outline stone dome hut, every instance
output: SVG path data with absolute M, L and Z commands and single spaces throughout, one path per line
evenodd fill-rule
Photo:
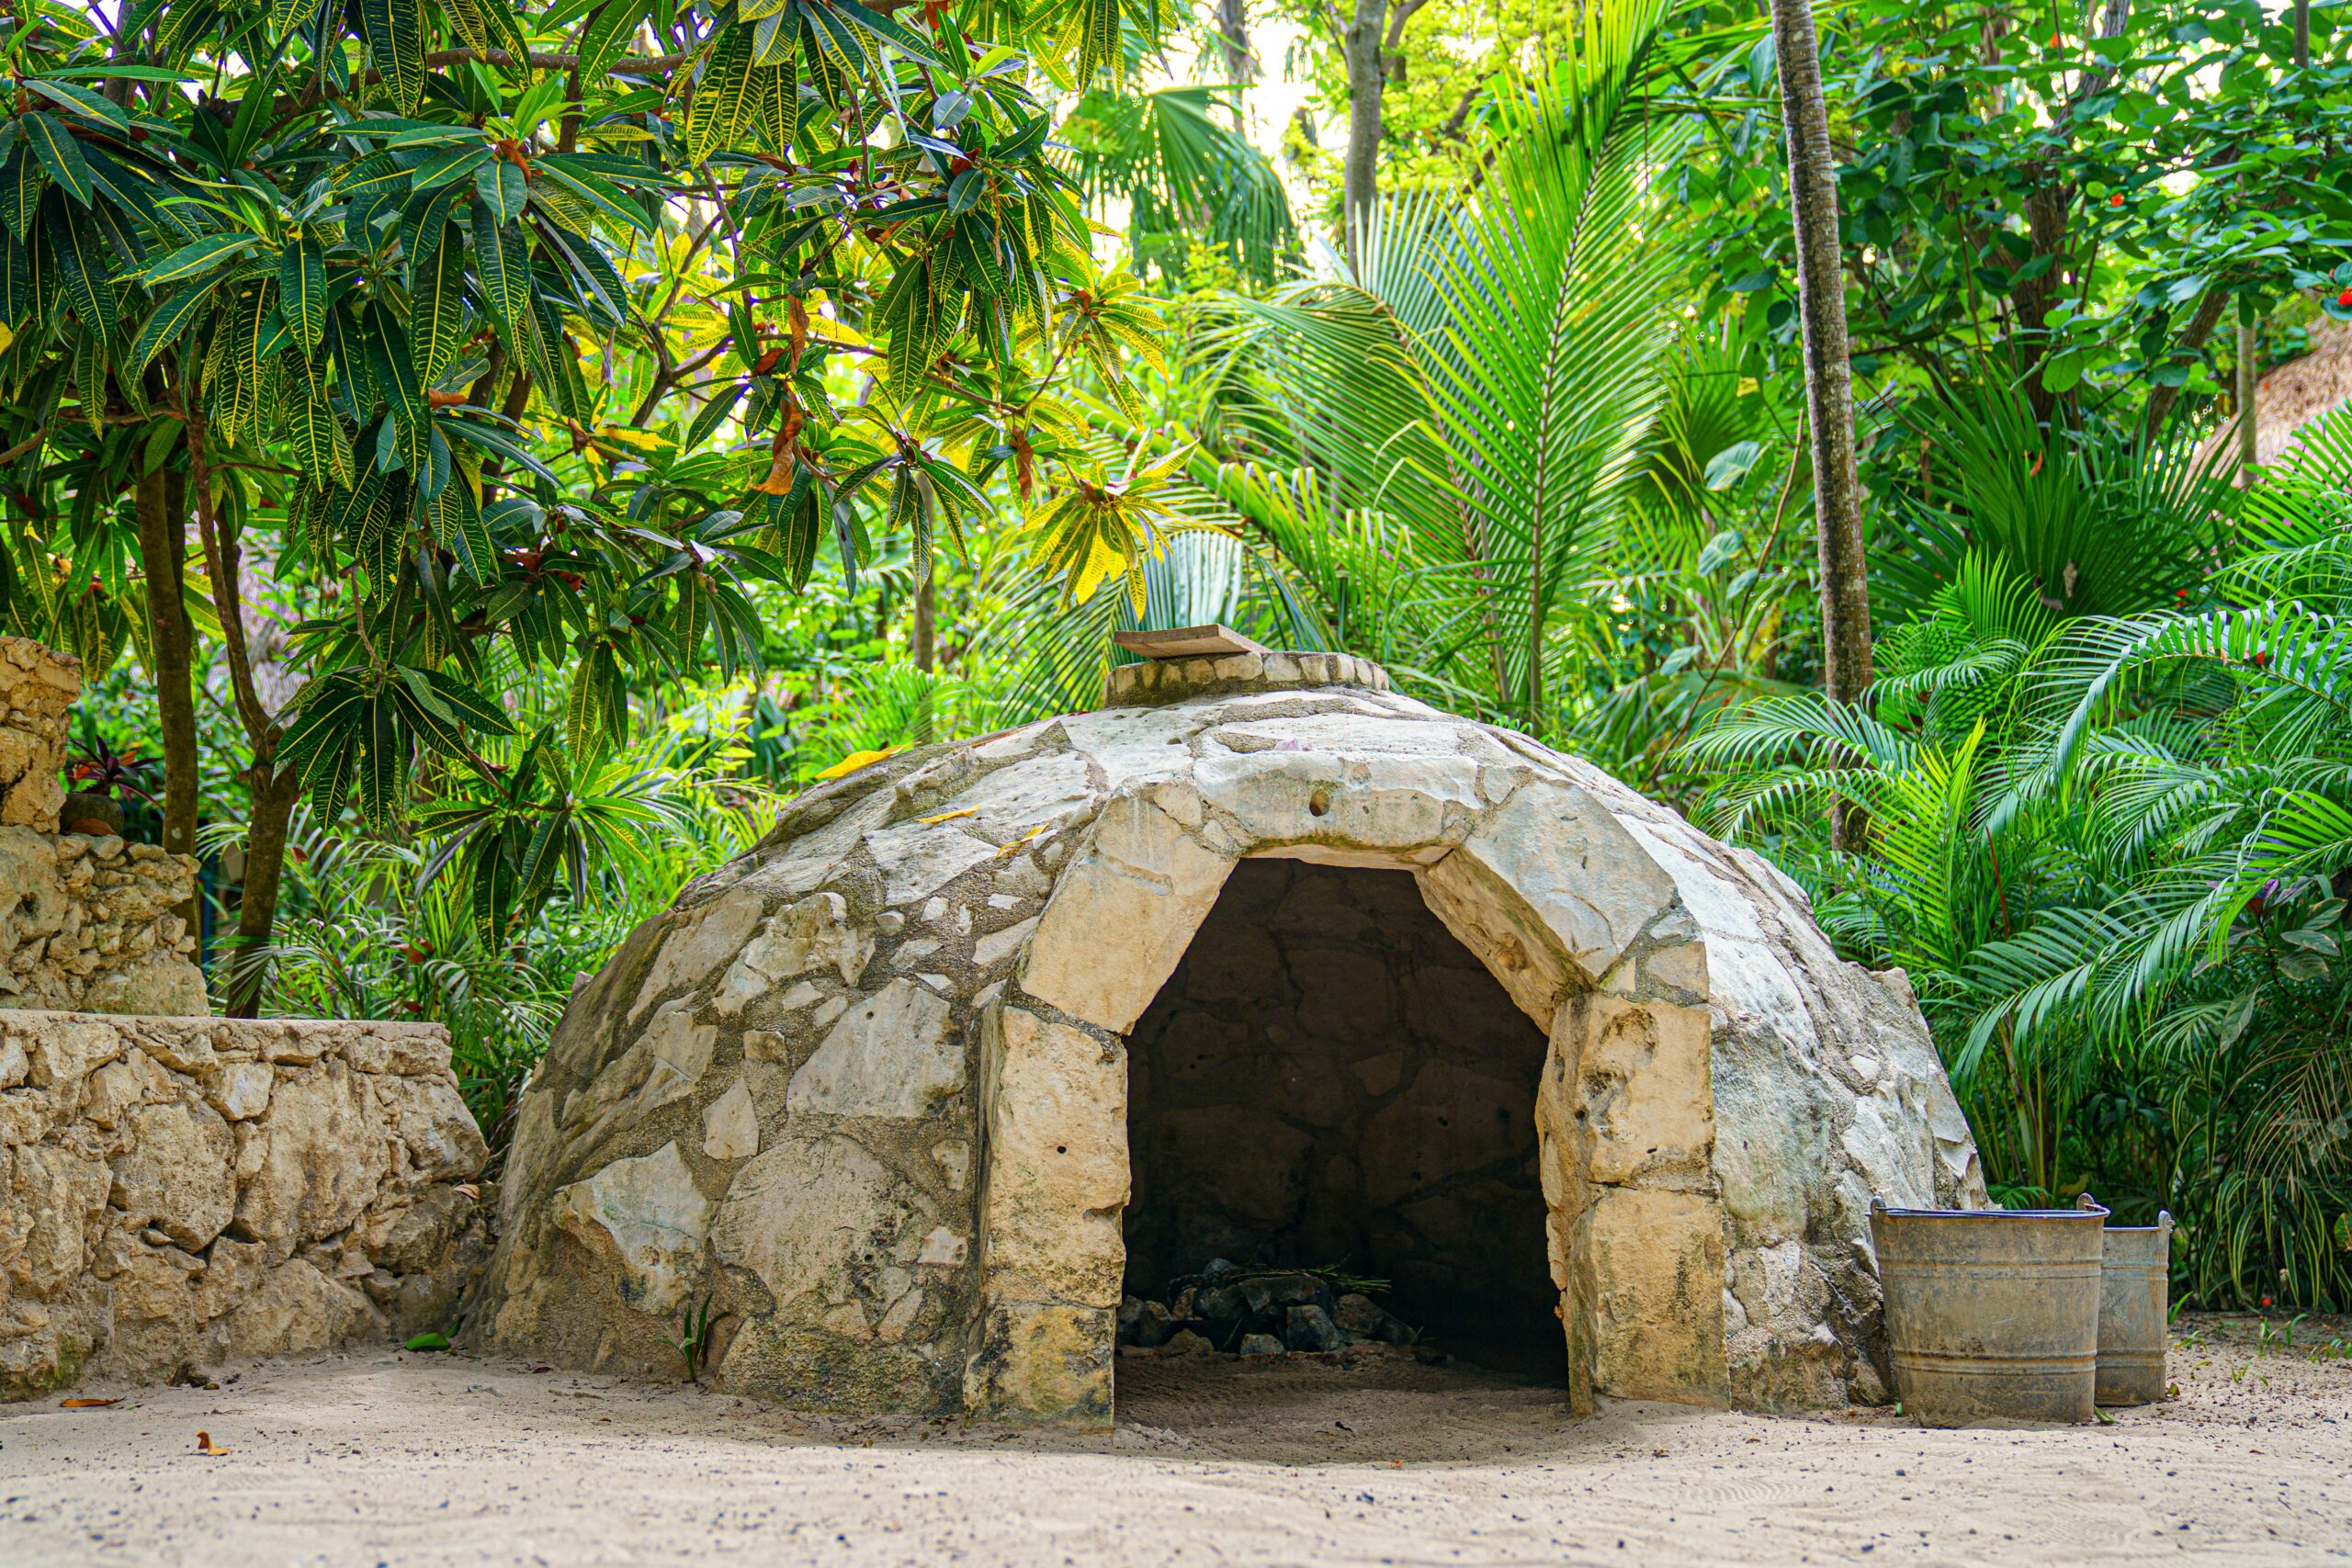
M 1101 1423 L 1113 1406 L 1115 1315 L 1129 1280 L 1196 1271 L 1211 1255 L 1377 1273 L 1430 1314 L 1455 1303 L 1540 1316 L 1565 1353 L 1572 1408 L 1605 1394 L 1772 1408 L 1885 1397 L 1868 1204 L 1983 1206 L 1976 1152 L 1905 980 L 1838 960 L 1797 887 L 1756 854 L 1718 844 L 1588 764 L 1393 693 L 1378 667 L 1342 655 L 1247 653 L 1115 669 L 1102 709 L 898 754 L 797 797 L 754 852 L 692 884 L 577 991 L 522 1105 L 501 1197 L 503 1235 L 467 1318 L 473 1342 L 583 1367 L 675 1376 L 680 1325 L 697 1305 L 721 1312 L 708 1366 L 719 1386 L 810 1407 Z

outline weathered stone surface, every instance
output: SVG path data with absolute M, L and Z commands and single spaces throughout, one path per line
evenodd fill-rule
M 1233 863 L 1193 840 L 1166 811 L 1137 797 L 1125 797 L 1107 807 L 1098 820 L 1091 848 L 1063 874 L 1033 937 L 1021 987 L 1031 997 L 1115 1033 L 1130 1029 L 1175 965 Z
M 520 1107 L 502 1193 L 508 1224 L 468 1313 L 481 1345 L 583 1367 L 668 1376 L 682 1280 L 727 1314 L 715 1365 L 727 1388 L 825 1407 L 1091 1421 L 1108 1415 L 1114 1309 L 1138 1266 L 1183 1272 L 1216 1246 L 1396 1259 L 1396 1287 L 1560 1311 L 1573 1402 L 1605 1393 L 1779 1405 L 1875 1397 L 1880 1324 L 1867 1247 L 1868 1201 L 1983 1203 L 1973 1146 L 1905 985 L 1840 963 L 1789 880 L 1571 757 L 1392 694 L 1375 670 L 1342 656 L 1276 653 L 1125 667 L 1112 678 L 1122 705 L 967 742 L 913 748 L 797 799 L 753 852 L 696 881 L 578 992 Z M 1228 935 L 1195 941 L 1229 888 L 1323 886 L 1319 909 L 1269 908 Z M 117 1122 L 152 1103 L 129 1065 L 90 1095 Z M 613 1230 L 668 1213 L 633 1264 Z M 289 1089 L 280 1056 L 257 1052 L 276 1071 L 266 1121 Z
M 958 1044 L 950 1037 L 948 1003 L 927 987 L 913 979 L 899 978 L 843 1013 L 817 1050 L 791 1079 L 785 1100 L 791 1112 L 910 1119 L 921 1116 L 934 1101 L 963 1088 L 966 1060 Z
M 1125 1053 L 1080 1030 L 1044 1020 L 1018 1008 L 1004 1008 L 992 1029 L 1001 1038 L 988 1125 L 994 1163 L 982 1224 L 989 1239 L 992 1288 L 1004 1299 L 1060 1302 L 1091 1307 L 1116 1307 L 1124 1257 L 1117 1218 L 1129 1189 L 1125 1146 L 1126 1078 Z
M 176 909 L 193 898 L 197 862 L 110 836 L 60 835 L 58 818 L 70 708 L 80 688 L 78 661 L 23 638 L 0 636 L 0 1008 L 63 1009 L 125 1014 L 200 1015 L 209 1010 L 202 976 L 189 957 L 195 944 Z
M 813 1303 L 820 1311 L 798 1314 L 820 1322 L 829 1310 L 854 1303 L 857 1264 L 888 1247 L 896 1221 L 888 1203 L 889 1172 L 859 1145 L 842 1135 L 787 1137 L 741 1169 L 719 1207 L 711 1236 L 713 1257 L 723 1266 L 746 1269 L 757 1277 L 782 1311 Z
M 273 1092 L 273 1111 L 261 1133 L 259 1168 L 240 1192 L 235 1220 L 246 1236 L 266 1243 L 274 1259 L 282 1261 L 300 1247 L 340 1233 L 356 1222 L 392 1167 L 389 1133 L 373 1097 L 344 1063 L 335 1060 L 291 1074 Z
M 705 1110 L 703 1150 L 707 1156 L 718 1160 L 745 1160 L 759 1152 L 760 1135 L 756 1106 L 748 1085 L 739 1079 Z
M 648 1314 L 667 1314 L 683 1304 L 700 1274 L 714 1204 L 699 1191 L 673 1141 L 648 1156 L 615 1160 L 587 1179 L 562 1190 L 555 1206 L 556 1224 L 588 1246 L 607 1249 L 619 1261 L 621 1297 L 629 1306 Z
M 39 1395 L 91 1373 L 139 1382 L 250 1356 L 335 1346 L 361 1337 L 449 1326 L 458 1291 L 487 1252 L 479 1202 L 463 1182 L 481 1170 L 486 1152 L 449 1073 L 446 1034 L 435 1025 L 273 1020 L 266 1021 L 0 1010 L 0 1398 Z
M 1723 1310 L 1724 1252 L 1721 1207 L 1699 1193 L 1604 1187 L 1577 1222 L 1572 1296 L 1589 1304 L 1594 1318 L 1590 1369 L 1595 1387 L 1621 1397 L 1723 1401 L 1728 1394 Z
M 843 985 L 855 987 L 873 952 L 874 937 L 850 925 L 845 902 L 838 893 L 823 892 L 802 898 L 773 917 L 729 969 L 714 1002 L 718 1013 L 732 1014 L 787 982 L 820 967 L 834 969 Z
M 200 1253 L 234 1217 L 238 1194 L 232 1173 L 233 1144 L 227 1122 L 207 1104 L 178 1100 L 143 1108 L 130 1120 L 130 1147 L 114 1160 L 111 1201 L 126 1230 L 159 1229 L 186 1250 Z
M 715 970 L 734 961 L 762 917 L 764 901 L 757 889 L 738 888 L 678 918 L 644 979 L 632 1010 L 633 1017 L 680 986 L 698 985 Z

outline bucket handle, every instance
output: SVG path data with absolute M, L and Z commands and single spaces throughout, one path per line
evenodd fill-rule
M 2078 1196 L 2075 1207 L 2078 1212 L 2089 1213 L 2096 1212 L 2104 1218 L 2111 1214 L 2111 1211 L 2098 1202 L 2089 1192 L 2086 1191 Z

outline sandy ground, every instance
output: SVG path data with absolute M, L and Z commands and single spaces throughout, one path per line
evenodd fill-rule
M 2352 1324 L 2300 1325 L 2291 1346 L 2262 1345 L 2255 1322 L 2199 1320 L 2173 1352 L 2179 1397 L 2089 1427 L 1928 1432 L 1879 1411 L 1780 1418 L 1621 1402 L 1572 1424 L 1557 1393 L 1462 1368 L 1122 1359 L 1118 1430 L 1086 1438 L 922 1421 L 816 1418 L 677 1387 L 634 1385 L 511 1363 L 388 1352 L 259 1365 L 218 1387 L 139 1391 L 107 1409 L 0 1406 L 0 1563 L 348 1564 L 1376 1564 L 2224 1562 L 2269 1564 L 2352 1558 Z M 199 1454 L 199 1430 L 226 1453 Z

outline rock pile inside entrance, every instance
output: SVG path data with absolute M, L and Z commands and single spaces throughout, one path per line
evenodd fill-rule
M 1117 1314 L 1118 1343 L 1138 1348 L 1207 1349 L 1244 1355 L 1335 1351 L 1370 1344 L 1410 1345 L 1419 1332 L 1380 1306 L 1364 1290 L 1377 1286 L 1317 1270 L 1248 1270 L 1221 1258 L 1211 1261 L 1202 1274 L 1175 1280 L 1166 1302 L 1125 1296 Z

